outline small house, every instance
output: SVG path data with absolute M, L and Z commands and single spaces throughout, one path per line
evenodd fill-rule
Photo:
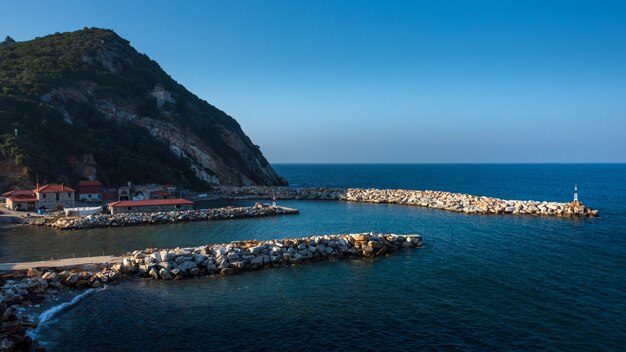
M 194 202 L 184 199 L 178 198 L 180 199 L 163 199 L 141 200 L 129 200 L 113 202 L 108 204 L 108 208 L 111 214 L 145 212 L 176 211 L 190 210 L 193 209 Z
M 37 200 L 37 208 L 55 209 L 59 207 L 63 207 L 66 208 L 75 206 L 75 190 L 62 184 L 49 184 L 36 188 L 33 192 Z
M 22 211 L 35 211 L 37 207 L 37 199 L 33 191 L 29 190 L 13 190 L 15 191 L 10 191 L 3 194 L 5 198 L 5 204 L 6 208 L 13 210 Z
M 86 202 L 99 202 L 102 200 L 102 196 L 103 190 L 101 181 L 96 180 L 83 180 L 79 182 L 79 200 Z

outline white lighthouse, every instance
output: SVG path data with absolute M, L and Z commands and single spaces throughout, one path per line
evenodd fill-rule
M 577 185 L 575 185 L 574 190 L 574 203 L 578 204 L 579 200 L 578 199 L 578 192 Z

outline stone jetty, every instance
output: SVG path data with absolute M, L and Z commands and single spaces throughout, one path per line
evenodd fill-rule
M 227 275 L 242 271 L 255 270 L 266 267 L 305 263 L 313 261 L 347 257 L 374 257 L 384 255 L 399 248 L 421 247 L 422 239 L 420 235 L 406 235 L 362 233 L 358 234 L 316 236 L 309 237 L 263 241 L 252 240 L 191 248 L 180 248 L 168 250 L 149 249 L 134 252 L 112 267 L 112 271 L 123 274 L 128 272 L 157 279 L 174 279 L 205 274 L 216 274 Z
M 416 234 L 406 235 L 366 233 L 352 234 L 328 235 L 280 239 L 264 241 L 252 240 L 185 248 L 163 249 L 150 248 L 132 252 L 89 270 L 79 267 L 71 269 L 43 267 L 5 273 L 0 276 L 0 351 L 9 350 L 32 350 L 36 347 L 26 333 L 37 326 L 37 317 L 23 313 L 24 307 L 31 307 L 45 301 L 48 296 L 68 288 L 75 289 L 96 288 L 131 277 L 140 277 L 159 280 L 175 280 L 206 275 L 230 275 L 259 269 L 294 265 L 352 257 L 380 257 L 401 248 L 418 248 L 422 246 L 422 236 Z
M 232 199 L 269 199 L 274 196 L 278 199 L 327 200 L 337 200 L 355 202 L 380 203 L 387 203 L 416 206 L 472 214 L 498 214 L 554 216 L 565 217 L 598 217 L 598 211 L 587 207 L 581 203 L 566 203 L 526 200 L 505 200 L 497 198 L 439 191 L 429 191 L 392 189 L 356 188 L 304 188 L 257 186 L 250 186 L 246 187 L 221 187 L 215 192 L 223 198 Z
M 209 221 L 244 218 L 275 216 L 280 215 L 297 214 L 300 212 L 296 209 L 263 205 L 258 203 L 254 206 L 250 207 L 232 207 L 178 211 L 146 213 L 121 213 L 113 215 L 109 214 L 101 214 L 70 218 L 60 218 L 53 222 L 45 224 L 58 229 L 68 230 L 72 230 L 103 227 L 115 227 L 134 226 L 156 224 L 166 224 L 197 221 Z

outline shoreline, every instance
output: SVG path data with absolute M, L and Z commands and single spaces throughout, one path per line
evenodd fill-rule
M 499 198 L 441 191 L 392 189 L 316 187 L 262 186 L 222 186 L 213 190 L 208 198 L 200 201 L 220 200 L 266 200 L 274 198 L 280 200 L 317 200 L 393 204 L 412 206 L 469 214 L 492 215 L 521 215 L 567 217 L 583 217 L 592 218 L 599 217 L 598 210 L 590 208 L 579 202 L 571 202 L 567 203 L 529 200 L 505 200 Z M 77 217 L 61 217 L 52 222 L 40 221 L 20 223 L 0 222 L 0 228 L 10 229 L 25 225 L 47 226 L 62 230 L 75 230 L 96 228 L 153 225 L 201 221 L 210 221 L 282 215 L 298 214 L 300 210 L 279 206 L 258 203 L 251 207 L 228 207 L 179 211 L 164 211 L 148 213 L 138 213 L 100 214 Z
M 33 316 L 37 311 L 41 313 L 70 304 L 87 290 L 104 288 L 108 285 L 131 279 L 176 280 L 206 276 L 224 276 L 277 267 L 298 265 L 349 258 L 372 258 L 385 256 L 399 249 L 422 248 L 422 236 L 417 234 L 400 235 L 379 233 L 368 233 L 327 235 L 277 239 L 264 241 L 254 240 L 171 249 L 146 248 L 129 253 L 102 264 L 65 267 L 41 267 L 3 272 L 0 299 L 0 313 L 2 317 L 0 333 L 0 350 L 16 348 L 35 350 L 42 349 L 33 338 L 36 334 L 40 316 Z M 67 294 L 66 301 L 46 310 L 40 309 L 58 294 Z M 71 293 L 83 292 L 77 296 Z

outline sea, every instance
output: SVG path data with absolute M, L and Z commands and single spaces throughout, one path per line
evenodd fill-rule
M 234 350 L 279 351 L 626 351 L 626 164 L 277 164 L 274 168 L 294 186 L 362 187 L 441 190 L 521 200 L 572 201 L 574 185 L 578 185 L 580 201 L 599 211 L 600 218 L 569 218 L 465 214 L 409 206 L 328 201 L 279 201 L 279 205 L 298 208 L 301 214 L 278 217 L 124 228 L 69 231 L 27 227 L 0 230 L 0 262 L 121 253 L 148 247 L 180 247 L 252 239 L 267 239 L 325 234 L 369 232 L 422 234 L 424 248 L 400 250 L 388 256 L 372 259 L 350 259 L 257 271 L 226 277 L 204 277 L 179 281 L 133 280 L 88 293 L 48 312 L 34 335 L 50 351 L 230 351 Z M 256 201 L 213 201 L 200 206 L 247 205 Z

